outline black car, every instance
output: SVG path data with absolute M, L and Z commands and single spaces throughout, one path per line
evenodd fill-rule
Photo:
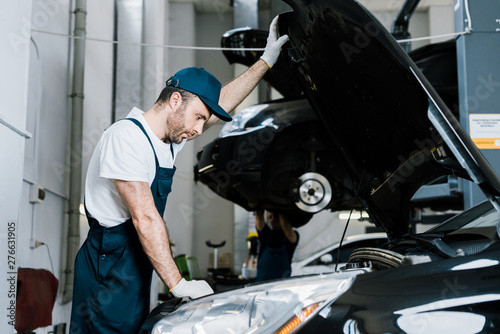
M 360 248 L 351 253 L 347 264 L 336 273 L 297 277 L 256 284 L 216 294 L 185 303 L 175 298 L 157 307 L 144 327 L 157 334 L 180 333 L 500 333 L 500 220 L 499 213 L 500 179 L 464 130 L 438 93 L 408 55 L 374 17 L 356 1 L 342 0 L 317 1 L 287 0 L 294 11 L 279 15 L 280 34 L 288 34 L 290 38 L 283 51 L 285 60 L 321 122 L 328 125 L 326 143 L 337 150 L 335 166 L 344 170 L 349 180 L 352 203 L 359 202 L 369 214 L 372 221 L 386 231 L 390 242 L 379 248 Z M 474 182 L 484 193 L 487 200 L 423 233 L 411 233 L 409 222 L 410 201 L 417 190 L 430 181 L 446 175 L 454 175 Z M 360 36 L 365 38 L 363 45 L 359 45 Z
M 284 98 L 249 107 L 235 115 L 233 121 L 225 125 L 217 138 L 199 151 L 197 157 L 198 161 L 194 168 L 195 180 L 203 183 L 220 196 L 233 202 L 249 211 L 267 209 L 284 214 L 295 228 L 308 222 L 314 213 L 324 210 L 338 211 L 352 209 L 355 192 L 355 185 L 349 171 L 349 165 L 342 162 L 343 146 L 332 143 L 328 133 L 330 125 L 322 119 L 318 118 L 306 96 L 306 90 L 311 89 L 301 85 L 293 70 L 296 64 L 304 60 L 299 50 L 301 46 L 293 46 L 287 49 L 288 61 L 284 53 L 264 78 L 270 85 L 282 94 Z M 458 116 L 458 91 L 455 40 L 428 45 L 409 52 L 410 56 L 450 109 Z M 268 32 L 247 28 L 238 28 L 225 33 L 221 42 L 224 48 L 256 48 L 265 46 Z M 453 192 L 452 195 L 437 199 L 418 195 L 412 203 L 414 207 L 425 207 L 432 204 L 434 210 L 461 209 L 463 201 L 460 192 Z M 260 53 L 248 51 L 223 51 L 229 62 L 250 65 L 259 59 Z M 354 45 L 340 44 L 340 53 L 350 58 L 355 58 L 358 48 Z M 411 13 L 406 7 L 414 5 L 415 0 L 409 0 L 403 7 L 399 16 L 407 21 Z M 357 126 L 363 119 L 353 118 L 349 120 L 355 134 L 362 134 L 363 126 Z M 405 25 L 398 18 L 394 25 L 400 36 L 404 30 Z M 441 177 L 431 181 L 448 187 L 448 177 Z M 369 101 L 356 101 L 360 108 L 372 108 Z M 357 202 L 354 208 L 362 210 L 362 204 Z M 339 108 L 333 102 L 329 108 Z M 320 65 L 331 67 L 334 63 Z

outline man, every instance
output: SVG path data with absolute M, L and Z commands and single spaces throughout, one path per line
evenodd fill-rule
M 162 217 L 175 170 L 174 163 L 175 158 L 186 142 L 201 134 L 219 119 L 229 121 L 232 117 L 226 112 L 233 110 L 253 89 L 269 68 L 276 62 L 283 44 L 288 40 L 288 36 L 277 37 L 277 16 L 271 24 L 267 44 L 262 58 L 245 72 L 221 88 L 219 81 L 203 69 L 187 68 L 180 71 L 170 78 L 153 107 L 144 113 L 135 107 L 126 119 L 118 121 L 106 130 L 98 144 L 89 165 L 85 194 L 85 205 L 90 226 L 89 234 L 77 256 L 75 264 L 75 285 L 72 310 L 70 333 L 137 333 L 149 312 L 149 299 L 152 270 L 155 270 L 174 296 L 197 298 L 214 292 L 205 281 L 187 281 L 182 278 L 170 253 L 168 234 Z
M 257 275 L 256 282 L 286 277 L 290 277 L 291 273 L 291 261 L 299 240 L 299 234 L 294 230 L 289 222 L 284 215 L 267 211 L 267 216 L 270 227 L 266 224 L 263 210 L 256 211 L 256 228 L 258 233 L 259 243 L 259 252 L 257 266 Z

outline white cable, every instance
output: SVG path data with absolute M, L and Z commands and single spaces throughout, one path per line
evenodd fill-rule
M 64 34 L 35 29 L 33 29 L 30 31 L 44 34 L 57 36 L 64 37 L 71 39 L 84 39 L 87 41 L 94 41 L 114 44 L 135 46 L 150 47 L 170 48 L 175 49 L 205 50 L 226 51 L 264 51 L 264 48 L 233 48 L 211 47 L 182 46 L 166 45 L 151 44 L 143 43 L 137 43 L 118 41 L 109 40 L 93 38 L 86 37 L 84 38 L 77 36 Z
M 94 41 L 115 44 L 146 47 L 155 47 L 177 49 L 203 50 L 208 51 L 264 51 L 264 48 L 233 48 L 211 47 L 182 46 L 181 46 L 140 43 L 136 43 L 92 38 L 88 37 L 84 38 L 77 36 L 51 32 L 37 29 L 32 29 L 33 32 L 64 37 L 72 39 L 84 39 L 88 41 Z M 469 33 L 472 31 L 472 25 L 469 12 L 467 0 L 463 0 L 466 2 L 466 13 L 468 22 L 468 26 L 466 27 L 465 31 L 461 32 L 437 35 L 422 37 L 406 39 L 397 40 L 398 43 L 418 41 L 437 38 L 452 37 Z
M 453 33 L 440 35 L 424 37 L 401 40 L 396 41 L 399 43 L 415 41 L 445 37 L 449 37 L 461 35 L 471 33 L 472 29 L 472 22 L 469 9 L 468 0 L 464 0 L 465 14 L 466 14 L 467 22 L 467 26 L 463 32 Z
M 437 38 L 448 37 L 456 36 L 465 34 L 470 33 L 467 31 L 462 31 L 464 32 L 453 33 L 437 35 L 424 37 L 413 38 L 407 39 L 397 40 L 398 43 L 409 42 L 424 40 Z

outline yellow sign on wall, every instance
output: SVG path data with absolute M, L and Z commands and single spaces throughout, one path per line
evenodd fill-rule
M 500 114 L 469 114 L 469 123 L 470 135 L 473 141 L 479 149 L 500 149 Z

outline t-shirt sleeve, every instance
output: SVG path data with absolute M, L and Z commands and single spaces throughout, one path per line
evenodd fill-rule
M 113 129 L 103 137 L 100 159 L 100 166 L 99 177 L 129 181 L 133 181 L 150 182 L 148 177 L 151 153 L 152 149 L 146 137 L 139 128 L 134 125 L 134 127 L 126 126 L 121 126 Z

